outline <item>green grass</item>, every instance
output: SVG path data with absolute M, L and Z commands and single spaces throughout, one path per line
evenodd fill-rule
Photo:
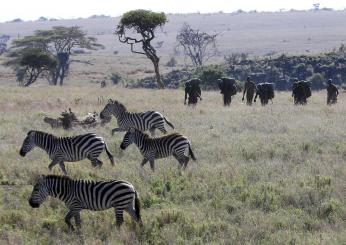
M 33 179 L 39 174 L 49 174 L 48 165 L 50 161 L 46 153 L 36 148 L 24 158 L 19 157 L 18 151 L 28 130 L 33 129 L 47 131 L 60 136 L 74 135 L 92 131 L 104 137 L 115 157 L 116 167 L 111 166 L 105 153 L 100 156 L 104 163 L 101 169 L 94 169 L 88 160 L 66 164 L 71 177 L 83 179 L 124 179 L 130 181 L 138 190 L 142 204 L 142 215 L 144 226 L 142 232 L 125 213 L 125 222 L 120 231 L 116 230 L 113 210 L 101 212 L 82 211 L 82 231 L 86 244 L 341 244 L 346 242 L 346 133 L 345 129 L 346 113 L 346 103 L 342 93 L 338 104 L 332 107 L 326 106 L 325 92 L 315 93 L 306 107 L 294 106 L 289 93 L 278 93 L 273 103 L 264 108 L 257 104 L 250 108 L 241 102 L 241 96 L 237 95 L 229 108 L 223 107 L 219 92 L 203 92 L 203 101 L 194 109 L 183 106 L 183 91 L 129 90 L 117 87 L 101 89 L 97 85 L 85 87 L 72 86 L 20 88 L 2 85 L 0 93 L 0 198 L 0 244 L 78 244 L 81 240 L 74 234 L 69 234 L 64 219 L 67 209 L 60 201 L 50 198 L 38 209 L 32 209 L 27 202 L 31 192 Z M 198 161 L 189 163 L 187 170 L 181 174 L 174 158 L 157 160 L 155 173 L 151 172 L 149 166 L 140 171 L 141 154 L 133 145 L 123 152 L 119 148 L 124 133 L 110 136 L 110 131 L 116 124 L 114 120 L 105 126 L 92 129 L 76 128 L 69 131 L 53 129 L 42 121 L 44 116 L 56 117 L 64 110 L 70 108 L 80 116 L 93 111 L 100 112 L 105 104 L 97 101 L 100 96 L 116 99 L 122 102 L 132 111 L 158 110 L 168 117 L 179 131 L 190 139 Z M 61 174 L 60 168 L 55 167 L 52 173 Z

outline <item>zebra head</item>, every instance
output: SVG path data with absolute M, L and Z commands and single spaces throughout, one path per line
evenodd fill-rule
M 121 149 L 124 150 L 130 145 L 134 143 L 135 138 L 135 134 L 136 130 L 134 128 L 130 128 L 128 132 L 126 133 L 120 146 Z
M 45 200 L 49 194 L 49 193 L 46 181 L 46 176 L 40 176 L 35 184 L 31 195 L 28 201 L 31 207 L 34 208 L 39 208 L 39 207 Z
M 23 157 L 36 146 L 35 141 L 35 131 L 29 131 L 27 134 L 26 138 L 24 140 L 21 148 L 19 154 Z
M 105 121 L 108 122 L 110 121 L 112 115 L 113 115 L 117 118 L 123 113 L 127 110 L 126 109 L 124 105 L 119 102 L 115 100 L 110 99 L 104 109 L 101 111 L 100 115 L 100 119 L 105 122 Z

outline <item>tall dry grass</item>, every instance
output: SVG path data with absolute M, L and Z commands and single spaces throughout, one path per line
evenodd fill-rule
M 63 203 L 54 199 L 48 199 L 41 208 L 32 210 L 27 201 L 32 189 L 32 179 L 38 174 L 49 174 L 48 167 L 50 160 L 45 152 L 36 148 L 24 158 L 19 157 L 18 151 L 28 130 L 33 129 L 45 131 L 62 136 L 79 134 L 92 131 L 104 137 L 109 145 L 117 163 L 115 167 L 111 166 L 106 155 L 100 155 L 104 163 L 101 169 L 94 169 L 88 160 L 66 164 L 71 177 L 87 179 L 124 179 L 132 182 L 139 192 L 143 210 L 144 231 L 140 231 L 126 214 L 124 226 L 117 232 L 113 210 L 98 212 L 82 211 L 82 231 L 86 244 L 341 244 L 346 242 L 346 132 L 345 128 L 346 114 L 346 102 L 342 93 L 337 105 L 331 107 L 326 105 L 324 92 L 314 93 L 307 106 L 294 106 L 289 93 L 278 93 L 273 103 L 264 108 L 257 104 L 251 107 L 241 103 L 241 95 L 236 95 L 230 107 L 223 107 L 221 96 L 218 92 L 203 92 L 203 101 L 194 109 L 183 106 L 183 90 L 129 90 L 117 87 L 108 88 L 67 86 L 63 87 L 46 87 L 20 88 L 2 85 L 0 93 L 0 198 L 0 244 L 77 244 L 81 241 L 75 234 L 68 234 L 64 219 L 67 210 Z M 181 174 L 174 158 L 163 159 L 156 162 L 156 170 L 153 174 L 147 166 L 140 170 L 141 155 L 134 145 L 124 152 L 118 149 L 124 133 L 111 136 L 109 131 L 116 126 L 114 119 L 107 126 L 90 129 L 76 128 L 72 130 L 53 129 L 42 121 L 44 116 L 56 117 L 64 110 L 70 108 L 80 116 L 93 111 L 100 112 L 105 104 L 99 98 L 120 100 L 132 111 L 158 110 L 173 122 L 177 131 L 189 137 L 198 161 L 189 163 L 187 170 Z M 60 169 L 56 166 L 52 173 L 61 174 Z

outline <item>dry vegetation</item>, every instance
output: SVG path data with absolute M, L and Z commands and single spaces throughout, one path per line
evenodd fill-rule
M 87 160 L 76 163 L 66 163 L 68 170 L 73 178 L 98 179 L 124 179 L 132 182 L 139 192 L 143 209 L 144 230 L 140 231 L 127 215 L 120 231 L 116 230 L 113 210 L 98 212 L 82 211 L 83 226 L 82 230 L 87 244 L 278 244 L 341 244 L 346 242 L 346 133 L 345 129 L 346 113 L 346 102 L 342 93 L 338 104 L 331 107 L 325 106 L 325 92 L 315 93 L 306 107 L 294 106 L 289 93 L 278 94 L 273 103 L 264 108 L 258 105 L 250 107 L 240 103 L 242 99 L 237 95 L 230 108 L 223 108 L 220 94 L 216 92 L 205 92 L 201 103 L 194 109 L 183 106 L 183 91 L 177 90 L 154 91 L 146 90 L 131 90 L 115 87 L 103 89 L 93 85 L 80 87 L 75 86 L 22 88 L 2 86 L 0 93 L 0 139 L 0 244 L 76 244 L 80 242 L 75 235 L 69 234 L 63 218 L 67 210 L 63 203 L 54 199 L 48 199 L 41 208 L 33 210 L 26 201 L 32 190 L 31 181 L 38 174 L 48 174 L 49 159 L 45 152 L 36 148 L 24 158 L 19 157 L 18 151 L 28 130 L 33 129 L 52 132 L 57 135 L 70 135 L 84 133 L 86 129 L 78 128 L 70 131 L 54 130 L 42 121 L 44 116 L 57 116 L 70 106 L 79 115 L 101 110 L 105 104 L 98 101 L 98 97 L 119 99 L 132 111 L 157 110 L 162 112 L 175 124 L 177 130 L 190 138 L 198 161 L 189 163 L 187 170 L 180 174 L 177 163 L 174 158 L 156 161 L 157 171 L 153 174 L 147 165 L 144 171 L 139 169 L 141 155 L 133 145 L 123 153 L 119 148 L 123 134 L 110 135 L 110 130 L 115 124 L 114 118 L 106 127 L 91 129 L 105 138 L 117 162 L 115 168 L 110 165 L 105 154 L 101 156 L 104 163 L 102 169 L 94 169 Z M 52 172 L 62 174 L 57 166 Z

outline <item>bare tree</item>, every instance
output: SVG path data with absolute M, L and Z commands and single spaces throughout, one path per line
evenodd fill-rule
M 117 28 L 116 33 L 118 36 L 120 42 L 128 44 L 131 46 L 131 52 L 138 54 L 146 55 L 152 62 L 154 66 L 156 77 L 157 83 L 159 88 L 164 88 L 164 85 L 161 79 L 159 71 L 159 57 L 157 56 L 155 48 L 152 46 L 151 42 L 155 37 L 155 29 L 158 27 L 162 27 L 167 21 L 166 15 L 163 13 L 157 13 L 145 10 L 135 10 L 127 12 L 123 15 Z M 134 45 L 141 44 L 144 52 L 136 51 L 134 49 Z M 138 33 L 134 34 L 130 37 L 127 32 L 130 32 L 128 31 Z
M 198 29 L 193 29 L 185 22 L 183 26 L 179 32 L 176 38 L 179 47 L 183 47 L 184 53 L 186 55 L 190 58 L 194 66 L 201 66 L 210 58 L 217 54 L 216 43 L 216 37 L 220 34 L 215 34 L 211 35 L 205 32 L 203 32 Z

